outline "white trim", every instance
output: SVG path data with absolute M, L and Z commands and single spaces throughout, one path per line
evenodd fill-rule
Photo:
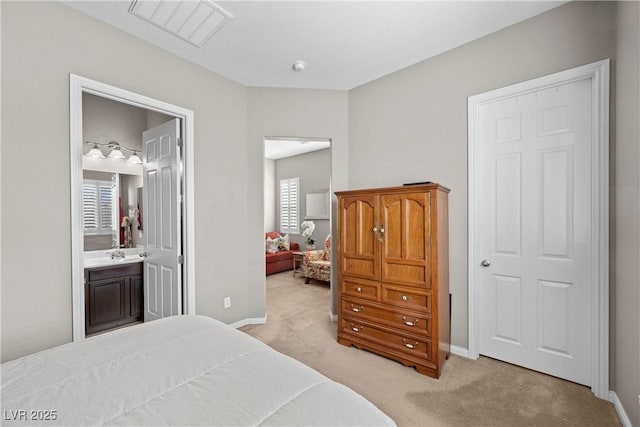
M 620 420 L 624 427 L 633 427 L 631 422 L 627 415 L 625 410 L 615 391 L 609 391 L 609 401 L 613 403 Z
M 82 93 L 88 93 L 119 102 L 181 118 L 184 142 L 185 206 L 186 230 L 184 252 L 186 268 L 185 277 L 187 293 L 187 314 L 195 314 L 195 277 L 194 182 L 194 136 L 193 111 L 132 92 L 70 73 L 70 128 L 71 226 L 72 281 L 73 342 L 85 339 L 84 281 L 83 258 L 84 246 L 81 213 L 82 163 Z
M 462 357 L 467 358 L 469 358 L 469 352 L 467 348 L 460 347 L 455 345 L 450 345 L 450 350 L 451 354 Z
M 475 359 L 479 358 L 478 339 L 478 315 L 476 303 L 477 295 L 475 274 L 479 259 L 476 255 L 476 235 L 475 164 L 474 136 L 476 108 L 481 104 L 498 100 L 502 98 L 530 92 L 576 80 L 591 79 L 593 99 L 593 138 L 592 167 L 593 175 L 591 192 L 593 203 L 592 221 L 593 249 L 591 256 L 592 276 L 594 281 L 592 299 L 592 375 L 591 390 L 598 398 L 607 399 L 609 395 L 609 234 L 609 77 L 610 60 L 606 59 L 601 61 L 476 95 L 468 98 L 468 332 L 469 358 Z
M 250 318 L 243 319 L 233 323 L 229 324 L 229 326 L 230 326 L 237 329 L 247 325 L 251 325 L 266 324 L 267 322 L 267 315 L 266 313 L 264 317 Z
M 329 317 L 332 322 L 337 322 L 338 318 L 337 314 L 334 314 L 334 313 L 330 311 L 329 313 Z

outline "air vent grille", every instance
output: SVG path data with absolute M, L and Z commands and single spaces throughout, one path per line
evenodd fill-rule
M 134 0 L 129 8 L 129 12 L 197 47 L 201 47 L 233 16 L 229 13 L 214 3 L 208 0 L 201 0 L 197 1 L 191 0 L 163 0 L 159 1 L 141 0 Z

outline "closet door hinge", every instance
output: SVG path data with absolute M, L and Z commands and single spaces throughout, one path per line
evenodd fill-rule
M 184 255 L 178 255 L 178 264 L 183 264 L 184 262 Z
M 177 138 L 177 141 L 176 142 L 178 147 L 181 148 L 182 148 L 183 144 L 182 138 Z

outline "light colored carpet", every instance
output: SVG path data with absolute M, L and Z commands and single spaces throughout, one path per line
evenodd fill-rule
M 612 403 L 594 397 L 589 388 L 485 357 L 475 361 L 452 355 L 445 364 L 441 378 L 437 380 L 419 374 L 413 369 L 369 352 L 343 346 L 336 342 L 336 324 L 329 319 L 330 292 L 326 283 L 312 281 L 309 285 L 304 285 L 304 277 L 293 278 L 289 271 L 267 277 L 267 324 L 244 326 L 242 330 L 284 353 L 310 366 L 336 381 L 345 384 L 367 398 L 402 426 L 621 426 Z

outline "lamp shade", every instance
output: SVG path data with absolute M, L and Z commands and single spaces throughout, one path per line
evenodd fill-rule
M 126 157 L 125 156 L 120 149 L 120 147 L 118 146 L 112 146 L 110 154 L 109 153 L 108 158 L 113 159 L 123 159 Z
M 128 162 L 134 164 L 142 164 L 142 161 L 135 151 L 134 151 L 132 155 L 129 157 Z
M 86 156 L 94 158 L 105 158 L 104 154 L 102 152 L 98 147 L 97 144 L 94 144 L 93 148 L 87 153 L 86 152 Z

